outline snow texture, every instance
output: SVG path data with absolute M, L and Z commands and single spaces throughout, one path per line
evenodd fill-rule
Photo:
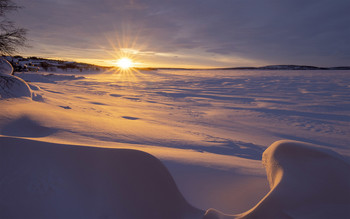
M 43 72 L 16 74 L 28 82 L 21 81 L 24 91 L 3 97 L 10 90 L 5 88 L 1 91 L 0 108 L 0 152 L 1 162 L 0 169 L 1 211 L 3 215 L 38 214 L 32 217 L 63 217 L 71 215 L 83 218 L 90 217 L 148 218 L 188 217 L 201 219 L 206 209 L 218 209 L 207 211 L 207 217 L 226 217 L 269 218 L 289 217 L 296 218 L 348 217 L 349 177 L 348 162 L 350 155 L 349 141 L 350 137 L 350 82 L 349 71 L 267 71 L 203 71 L 156 70 L 146 71 L 93 73 L 74 75 Z M 114 189 L 120 189 L 124 202 L 119 200 Z M 156 188 L 150 186 L 152 181 L 163 180 Z M 276 143 L 266 150 L 267 146 L 280 139 L 289 140 Z M 152 200 L 162 200 L 158 208 Z M 267 175 L 261 163 L 262 158 L 267 170 Z M 132 172 L 122 176 L 118 171 Z M 167 194 L 166 200 L 160 198 L 162 193 Z M 118 158 L 122 153 L 127 159 Z M 307 142 L 312 144 L 298 143 L 294 141 Z M 129 169 L 135 164 L 137 168 Z
M 0 195 L 0 218 L 160 218 L 176 219 L 181 218 L 201 218 L 203 212 L 189 205 L 180 193 L 172 177 L 162 163 L 156 158 L 146 153 L 140 151 L 124 149 L 113 149 L 54 144 L 23 139 L 0 137 L 0 157 L 1 163 L 0 174 L 1 178 Z
M 0 57 L 0 74 L 4 74 L 11 75 L 13 72 L 13 68 L 11 64 L 6 60 L 5 59 Z
M 32 94 L 31 90 L 26 82 L 22 79 L 18 77 L 11 75 L 0 74 L 0 97 L 1 99 L 12 98 L 27 97 L 32 98 Z
M 12 65 L 7 61 L 4 59 L 0 58 L 0 99 L 10 98 L 27 97 L 31 98 L 32 97 L 32 93 L 27 83 L 22 79 L 18 77 L 11 75 L 13 71 Z
M 312 145 L 298 142 L 286 141 L 277 141 L 270 146 L 263 154 L 263 160 L 271 190 L 254 208 L 242 214 L 233 216 L 225 215 L 213 209 L 208 210 L 204 218 L 209 219 L 242 218 L 246 219 L 255 218 L 331 218 L 349 218 L 350 216 L 350 184 L 350 177 L 348 173 L 350 170 L 350 164 L 335 152 Z

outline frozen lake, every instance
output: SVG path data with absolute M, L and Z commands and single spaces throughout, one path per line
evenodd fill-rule
M 118 75 L 107 77 L 103 81 L 85 82 L 90 85 L 87 90 L 115 97 L 115 101 L 131 101 L 134 109 L 140 113 L 146 113 L 152 117 L 153 122 L 159 122 L 165 125 L 183 128 L 187 132 L 201 137 L 203 141 L 217 143 L 221 147 L 204 147 L 200 144 L 183 144 L 185 148 L 189 148 L 211 152 L 240 156 L 259 160 L 261 149 L 278 139 L 288 139 L 308 142 L 347 151 L 350 134 L 350 71 L 234 71 L 230 70 L 220 71 L 199 71 L 161 70 L 156 71 L 135 72 L 131 74 L 120 74 L 121 82 Z M 146 115 L 130 115 L 136 118 L 147 120 Z M 158 143 L 164 146 L 172 146 L 171 142 Z M 245 146 L 243 151 L 236 144 Z M 73 81 L 84 86 L 84 82 L 77 82 Z M 104 76 L 97 76 L 99 80 Z
M 265 172 L 261 162 L 262 152 L 275 141 L 285 139 L 301 141 L 311 143 L 334 150 L 346 157 L 350 156 L 350 71 L 248 71 L 226 70 L 222 71 L 204 70 L 159 70 L 153 71 L 115 72 L 93 73 L 76 75 L 47 72 L 16 74 L 28 82 L 33 92 L 33 99 L 26 98 L 1 100 L 0 125 L 0 134 L 4 136 L 27 138 L 46 142 L 134 149 L 145 151 L 159 158 L 170 171 L 181 192 L 190 203 L 201 209 L 215 208 L 230 213 L 240 213 L 253 207 L 269 190 Z

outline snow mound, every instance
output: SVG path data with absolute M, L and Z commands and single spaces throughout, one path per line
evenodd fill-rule
M 204 212 L 189 205 L 178 190 L 172 177 L 162 163 L 156 158 L 144 152 L 127 149 L 116 149 L 66 145 L 57 144 L 7 137 L 0 137 L 0 174 L 1 178 L 0 197 L 0 218 L 155 218 L 177 219 L 182 218 L 201 218 Z
M 332 151 L 320 148 L 314 145 L 291 141 L 277 141 L 270 146 L 263 154 L 263 160 L 271 190 L 257 205 L 250 210 L 240 215 L 226 215 L 214 209 L 209 209 L 203 218 L 208 219 L 241 218 L 247 219 L 250 218 L 277 218 L 281 219 L 286 218 L 350 218 L 350 177 L 349 173 L 350 169 L 350 165 L 339 155 Z
M 27 116 L 23 116 L 21 117 L 16 119 L 4 125 L 0 130 L 0 134 L 4 135 L 20 137 L 45 137 L 50 135 L 58 131 L 57 129 L 46 127 L 42 125 L 36 121 Z
M 20 78 L 11 75 L 13 71 L 13 67 L 12 66 L 7 60 L 0 58 L 0 99 L 2 99 L 14 97 L 32 97 L 32 94 L 30 89 L 28 85 L 25 81 Z
M 26 82 L 22 79 L 18 77 L 10 75 L 2 74 L 0 74 L 0 99 L 12 98 L 25 97 L 32 97 L 32 93 L 31 90 Z
M 13 68 L 11 64 L 6 60 L 2 58 L 0 58 L 0 74 L 4 74 L 11 75 L 13 71 Z

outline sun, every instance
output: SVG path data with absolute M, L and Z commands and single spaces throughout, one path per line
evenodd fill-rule
M 134 64 L 132 60 L 129 58 L 123 57 L 125 58 L 120 58 L 116 63 L 117 66 L 123 70 L 127 70 L 132 67 L 133 67 Z

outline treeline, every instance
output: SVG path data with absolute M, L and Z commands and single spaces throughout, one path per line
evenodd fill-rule
M 9 56 L 5 57 L 13 66 L 15 70 L 15 71 L 20 72 L 33 71 L 37 71 L 41 70 L 45 71 L 49 71 L 53 72 L 58 70 L 65 71 L 79 72 L 88 71 L 98 71 L 105 70 L 105 67 L 95 65 L 91 64 L 75 62 L 43 58 L 34 56 L 25 58 L 17 55 L 18 56 Z

